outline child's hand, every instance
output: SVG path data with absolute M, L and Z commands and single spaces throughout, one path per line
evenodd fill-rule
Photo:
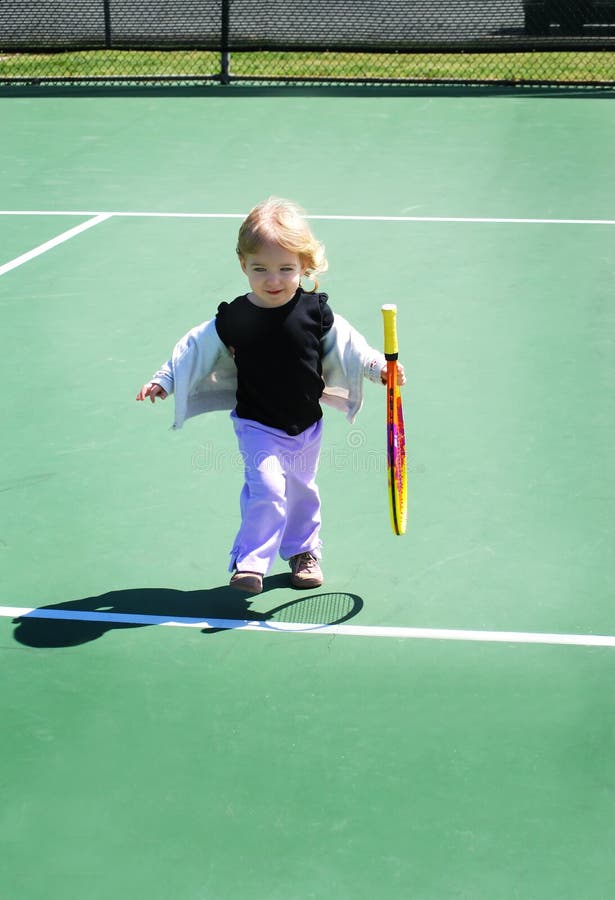
M 398 376 L 398 384 L 401 386 L 405 385 L 406 381 L 405 373 L 404 368 L 402 364 L 398 362 L 397 364 Z M 386 363 L 381 372 L 381 381 L 386 385 L 387 375 L 387 366 Z
M 149 382 L 142 387 L 136 397 L 136 401 L 143 401 L 149 396 L 152 403 L 154 403 L 157 397 L 162 400 L 166 399 L 168 395 L 166 391 L 157 383 Z

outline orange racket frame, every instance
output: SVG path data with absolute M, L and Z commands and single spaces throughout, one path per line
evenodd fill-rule
M 387 363 L 386 397 L 387 401 L 387 462 L 389 505 L 392 528 L 395 535 L 404 535 L 407 525 L 407 481 L 406 444 L 401 394 L 399 385 L 398 362 L 397 305 L 387 304 L 381 307 L 384 327 L 384 352 Z

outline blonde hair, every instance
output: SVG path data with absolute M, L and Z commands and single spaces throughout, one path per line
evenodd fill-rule
M 253 208 L 240 227 L 236 251 L 239 257 L 243 259 L 249 254 L 254 254 L 265 244 L 274 243 L 298 255 L 304 272 L 314 283 L 313 292 L 318 289 L 316 274 L 325 272 L 328 267 L 324 245 L 315 238 L 306 220 L 305 210 L 292 201 L 275 197 L 270 197 Z

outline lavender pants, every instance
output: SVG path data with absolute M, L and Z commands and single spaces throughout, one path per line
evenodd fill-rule
M 266 426 L 252 420 L 239 418 L 233 412 L 231 416 L 245 468 L 245 481 L 240 497 L 241 525 L 233 546 L 229 571 L 236 569 L 267 574 L 278 554 L 286 560 L 295 555 L 308 551 L 320 559 L 320 497 L 315 481 L 318 465 L 322 433 L 322 419 L 297 436 L 291 436 L 280 430 Z

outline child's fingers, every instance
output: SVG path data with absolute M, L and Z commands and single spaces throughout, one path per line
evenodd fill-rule
M 400 363 L 397 364 L 398 378 L 398 383 L 401 387 L 406 384 L 406 378 L 404 368 Z M 381 380 L 383 384 L 386 384 L 387 374 L 387 366 L 385 365 L 381 372 Z
M 152 403 L 155 402 L 155 398 L 158 396 L 162 399 L 166 399 L 167 393 L 161 386 L 155 383 L 146 383 L 141 389 L 137 395 L 136 400 L 139 401 L 143 401 L 149 396 Z

